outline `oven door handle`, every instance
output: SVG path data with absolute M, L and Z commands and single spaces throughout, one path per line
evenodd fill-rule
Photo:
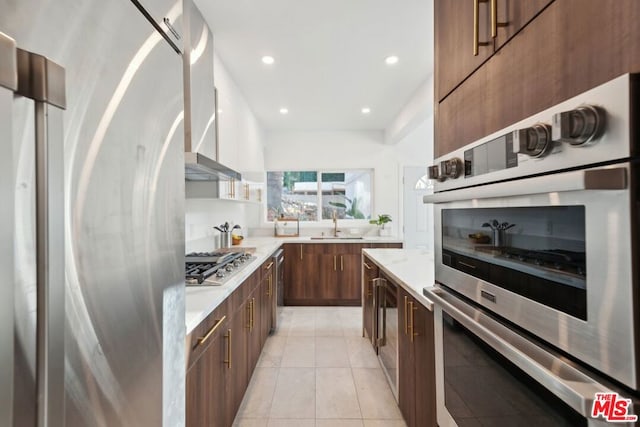
M 612 389 L 592 378 L 568 363 L 564 358 L 541 347 L 493 319 L 483 312 L 464 302 L 439 287 L 426 287 L 423 291 L 424 295 L 433 301 L 457 321 L 530 376 L 537 381 L 583 416 L 590 418 L 595 393 L 604 393 L 618 390 Z
M 530 178 L 526 178 L 526 185 L 523 185 L 524 180 L 516 180 L 478 187 L 471 187 L 457 190 L 447 191 L 423 197 L 423 203 L 441 203 L 466 200 L 496 198 L 546 193 L 591 190 L 625 190 L 628 186 L 627 167 L 615 167 L 574 171 Z

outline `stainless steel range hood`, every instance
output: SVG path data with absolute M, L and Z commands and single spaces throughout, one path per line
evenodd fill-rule
M 241 180 L 241 174 L 212 159 L 218 159 L 218 118 L 216 117 L 217 97 L 214 85 L 214 74 L 213 65 L 214 61 L 213 36 L 204 19 L 192 0 L 183 0 L 183 17 L 185 26 L 183 64 L 185 109 L 184 114 L 185 142 L 185 180 L 190 181 L 216 181 Z
M 241 174 L 199 153 L 189 152 L 185 152 L 185 179 L 189 181 L 217 181 L 234 179 L 239 181 L 241 178 Z

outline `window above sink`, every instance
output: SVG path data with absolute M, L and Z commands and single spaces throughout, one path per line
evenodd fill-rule
M 303 222 L 318 222 L 326 220 L 333 220 L 334 211 L 339 221 L 360 220 L 370 220 L 373 209 L 372 197 L 373 169 L 350 169 L 348 170 L 317 170 L 295 171 L 267 171 L 267 208 L 266 220 L 271 221 L 280 216 L 299 218 Z

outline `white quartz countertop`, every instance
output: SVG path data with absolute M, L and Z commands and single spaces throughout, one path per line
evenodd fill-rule
M 314 239 L 302 236 L 303 237 L 257 237 L 244 239 L 240 245 L 232 247 L 241 251 L 242 248 L 255 249 L 253 255 L 257 258 L 221 286 L 187 286 L 185 298 L 186 302 L 185 318 L 186 322 L 186 333 L 189 334 L 245 280 L 268 258 L 284 243 L 358 243 L 362 244 L 371 243 L 402 243 L 402 240 L 395 237 L 381 237 L 375 236 L 358 239 L 331 239 L 327 238 L 321 239 Z M 213 247 L 207 247 L 208 242 L 204 241 L 198 251 L 214 251 Z
M 433 286 L 435 282 L 434 275 L 434 268 L 435 268 L 433 252 L 420 249 L 364 249 L 362 252 L 400 286 L 406 290 L 417 300 L 431 311 L 434 303 L 423 295 L 423 288 L 429 286 Z

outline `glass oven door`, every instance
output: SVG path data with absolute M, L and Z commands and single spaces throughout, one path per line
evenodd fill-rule
M 486 425 L 507 426 L 579 426 L 596 425 L 604 420 L 591 418 L 591 412 L 596 393 L 619 392 L 592 374 L 578 368 L 551 350 L 540 345 L 501 323 L 482 310 L 440 288 L 425 288 L 425 295 L 434 301 L 436 366 L 437 410 L 438 425 L 442 427 Z

